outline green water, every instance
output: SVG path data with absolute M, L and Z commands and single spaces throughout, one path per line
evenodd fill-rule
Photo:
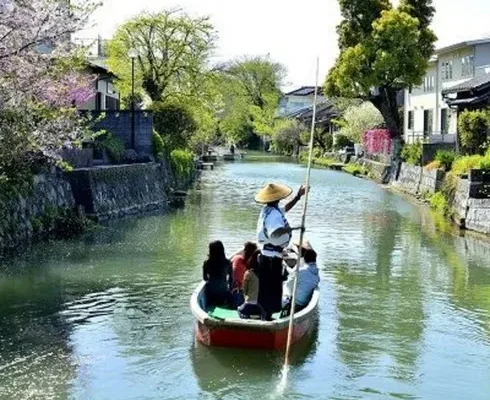
M 256 162 L 227 164 L 204 174 L 185 209 L 168 214 L 123 221 L 74 241 L 38 244 L 15 258 L 4 261 L 0 271 L 0 399 L 258 399 L 278 398 L 299 399 L 490 399 L 490 245 L 473 237 L 460 237 L 434 230 L 434 221 L 426 213 L 372 183 L 340 173 L 323 170 L 313 170 L 307 236 L 318 252 L 322 278 L 318 328 L 295 349 L 287 386 L 282 396 L 276 393 L 282 362 L 280 353 L 205 348 L 193 342 L 193 319 L 188 308 L 189 296 L 201 277 L 200 268 L 209 240 L 222 239 L 230 253 L 253 236 L 259 208 L 252 202 L 254 192 L 271 178 L 297 187 L 304 177 L 304 168 L 293 164 Z M 299 222 L 299 206 L 289 217 L 293 225 Z

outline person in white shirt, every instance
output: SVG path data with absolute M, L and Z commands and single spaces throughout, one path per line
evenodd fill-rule
M 257 240 L 261 249 L 261 253 L 259 261 L 259 268 L 257 272 L 259 280 L 259 296 L 258 301 L 265 311 L 266 315 L 266 319 L 270 320 L 273 313 L 281 311 L 282 307 L 283 275 L 283 251 L 289 244 L 292 235 L 292 231 L 299 228 L 291 228 L 285 214 L 297 204 L 306 191 L 305 187 L 301 186 L 296 195 L 284 208 L 279 207 L 279 202 L 291 195 L 292 189 L 284 185 L 271 183 L 267 185 L 256 194 L 255 201 L 264 205 L 259 217 L 257 227 Z

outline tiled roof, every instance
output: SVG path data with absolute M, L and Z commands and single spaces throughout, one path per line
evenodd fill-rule
M 287 96 L 295 95 L 296 96 L 306 96 L 313 95 L 315 91 L 315 87 L 313 86 L 303 86 L 298 89 L 292 91 L 285 94 Z M 323 92 L 321 87 L 319 87 L 318 89 L 318 93 L 320 96 Z
M 488 85 L 490 86 L 490 74 L 483 74 L 485 75 L 478 76 L 456 85 L 443 90 L 442 93 L 445 94 L 463 92 L 471 90 L 475 90 L 480 89 Z
M 469 40 L 461 42 L 440 48 L 435 51 L 436 54 L 441 54 L 445 53 L 465 47 L 472 46 L 480 44 L 483 44 L 490 43 L 490 36 L 485 36 L 478 39 L 473 40 Z

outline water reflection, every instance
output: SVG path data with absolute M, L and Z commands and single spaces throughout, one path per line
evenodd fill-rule
M 234 350 L 223 348 L 209 348 L 195 341 L 190 351 L 193 370 L 202 392 L 212 394 L 220 398 L 243 398 L 243 388 L 247 388 L 247 396 L 251 398 L 263 397 L 267 398 L 274 397 L 277 392 L 277 387 L 279 383 L 284 362 L 284 353 L 280 352 L 244 349 Z M 290 363 L 289 381 L 287 387 L 288 392 L 294 392 L 294 375 L 300 371 L 302 366 L 314 357 L 316 352 L 319 329 L 315 328 L 292 348 Z
M 228 164 L 206 172 L 184 209 L 165 215 L 120 221 L 73 241 L 38 244 L 16 257 L 4 260 L 0 267 L 0 399 L 127 399 L 262 398 L 274 395 L 283 361 L 282 354 L 207 348 L 194 344 L 193 319 L 188 306 L 189 296 L 200 278 L 208 241 L 222 239 L 229 255 L 253 234 L 260 207 L 252 201 L 256 190 L 269 180 L 280 181 L 297 188 L 304 178 L 304 168 L 293 164 L 267 164 L 259 162 Z M 456 398 L 487 399 L 490 392 L 490 244 L 472 235 L 457 236 L 441 221 L 370 182 L 332 171 L 316 170 L 312 174 L 312 189 L 306 235 L 318 251 L 322 280 L 318 331 L 297 350 L 284 398 L 344 399 L 349 398 Z M 289 217 L 293 226 L 299 222 L 301 210 L 296 208 Z

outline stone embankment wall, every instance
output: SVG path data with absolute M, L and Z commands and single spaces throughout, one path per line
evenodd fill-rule
M 83 206 L 86 214 L 101 220 L 166 208 L 168 204 L 170 191 L 172 187 L 170 172 L 161 164 L 151 163 L 145 164 L 125 165 L 74 170 L 69 176 L 76 203 Z
M 0 249 L 7 247 L 13 247 L 29 240 L 33 237 L 41 235 L 51 228 L 48 220 L 54 218 L 56 213 L 58 213 L 62 210 L 70 210 L 75 207 L 75 203 L 70 184 L 65 175 L 60 172 L 52 171 L 51 173 L 47 173 L 35 176 L 32 184 L 15 194 L 4 195 L 0 200 Z
M 399 172 L 398 179 L 392 181 L 392 184 L 400 190 L 414 196 L 422 196 L 426 194 L 432 194 L 440 190 L 445 175 L 443 171 L 439 170 L 428 170 L 419 166 L 414 166 L 403 163 Z
M 363 158 L 356 162 L 368 169 L 372 178 L 376 181 L 383 184 L 388 184 L 390 179 L 391 169 L 391 165 L 372 160 Z
M 484 182 L 477 181 L 472 177 L 464 179 L 459 177 L 446 175 L 442 170 L 428 170 L 421 167 L 408 165 L 404 163 L 401 167 L 398 179 L 391 181 L 392 185 L 398 189 L 411 195 L 418 197 L 424 197 L 428 194 L 432 194 L 440 191 L 444 183 L 449 180 L 448 186 L 454 186 L 454 196 L 451 206 L 453 213 L 452 218 L 456 224 L 467 229 L 486 234 L 490 234 L 490 197 L 487 189 L 488 185 Z
M 187 188 L 194 177 L 177 178 L 167 163 L 148 163 L 80 169 L 67 173 L 56 171 L 35 176 L 32 185 L 21 193 L 0 199 L 0 250 L 17 246 L 33 238 L 41 236 L 53 229 L 53 220 L 62 221 L 70 213 L 76 215 L 81 213 L 100 220 L 167 208 L 173 191 Z

